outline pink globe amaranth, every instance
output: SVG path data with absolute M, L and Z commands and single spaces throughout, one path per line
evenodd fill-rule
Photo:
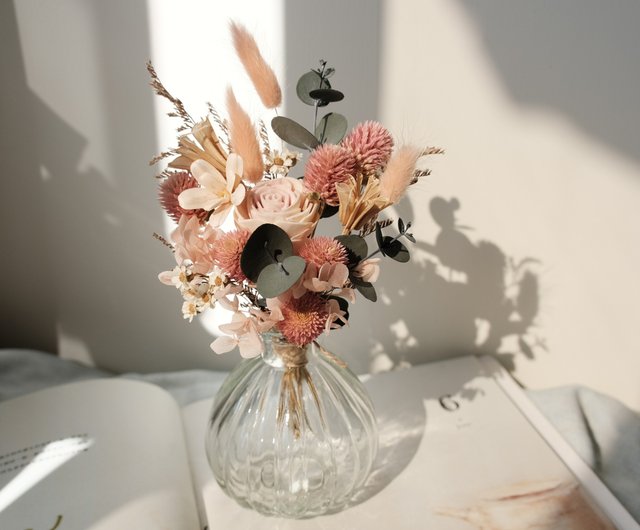
M 325 144 L 312 151 L 305 168 L 304 183 L 311 191 L 317 192 L 325 202 L 332 206 L 337 206 L 339 201 L 336 189 L 336 184 L 344 181 L 356 174 L 358 166 L 356 156 L 351 150 L 339 145 Z
M 313 293 L 310 292 L 299 298 L 291 297 L 280 305 L 280 309 L 284 320 L 278 321 L 277 328 L 287 341 L 298 346 L 303 346 L 310 343 L 314 340 L 324 331 L 329 314 L 329 307 L 327 301 Z
M 374 121 L 366 121 L 356 126 L 342 141 L 341 145 L 350 150 L 355 154 L 358 165 L 362 172 L 368 175 L 376 172 L 387 164 L 393 150 L 394 142 L 390 132 L 383 126 L 379 123 Z
M 332 265 L 340 263 L 346 265 L 348 262 L 348 254 L 346 248 L 338 241 L 332 238 L 322 236 L 306 240 L 301 247 L 298 253 L 307 263 L 311 263 L 319 267 L 326 263 Z
M 243 230 L 235 230 L 228 232 L 220 232 L 216 239 L 212 249 L 213 262 L 218 266 L 231 278 L 241 283 L 246 277 L 241 268 L 240 261 L 243 250 L 250 236 L 250 232 Z
M 204 223 L 208 218 L 209 212 L 202 209 L 188 209 L 182 208 L 179 204 L 178 196 L 185 190 L 199 187 L 198 183 L 195 178 L 185 171 L 172 172 L 160 185 L 158 191 L 160 203 L 167 213 L 175 222 L 179 222 L 181 216 L 185 215 L 190 216 L 196 216 L 200 223 Z
M 320 216 L 320 202 L 309 199 L 310 192 L 300 180 L 286 177 L 262 181 L 247 192 L 244 202 L 235 209 L 234 216 L 236 226 L 251 233 L 259 226 L 266 223 L 275 224 L 284 230 L 294 243 L 301 242 L 310 235 L 315 228 Z

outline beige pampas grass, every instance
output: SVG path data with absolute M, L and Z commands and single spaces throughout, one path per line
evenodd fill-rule
M 231 149 L 243 159 L 244 167 L 244 173 L 243 178 L 254 183 L 262 179 L 264 172 L 264 165 L 256 130 L 249 116 L 236 100 L 233 91 L 230 86 L 227 90 L 227 108 L 229 116 L 229 133 Z
M 379 182 L 380 190 L 380 194 L 392 204 L 398 203 L 405 193 L 408 187 L 412 182 L 417 161 L 422 155 L 422 150 L 414 146 L 403 146 L 396 151 L 390 159 L 384 172 L 381 176 Z
M 261 100 L 265 107 L 270 109 L 278 107 L 281 103 L 282 99 L 282 95 L 280 87 L 274 72 L 266 62 L 262 56 L 255 40 L 245 27 L 235 22 L 231 22 L 230 27 L 231 32 L 235 49 L 239 58 L 251 80 Z

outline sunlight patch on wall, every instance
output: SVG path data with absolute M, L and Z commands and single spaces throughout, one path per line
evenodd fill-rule
M 172 94 L 182 100 L 188 111 L 196 120 L 206 115 L 206 102 L 211 102 L 221 115 L 225 115 L 225 93 L 227 86 L 232 86 L 239 102 L 252 117 L 259 117 L 268 122 L 272 115 L 266 112 L 236 56 L 230 39 L 228 26 L 231 19 L 244 24 L 255 37 L 265 57 L 274 69 L 279 79 L 283 79 L 284 65 L 284 9 L 283 0 L 276 0 L 264 3 L 242 0 L 231 3 L 208 2 L 201 0 L 188 0 L 178 3 L 167 0 L 157 1 L 147 0 L 151 45 L 152 61 L 161 80 Z M 167 103 L 159 98 L 154 99 L 157 127 L 157 144 L 162 151 L 175 145 L 177 120 L 166 117 L 169 108 Z M 212 335 L 219 334 L 218 325 L 230 321 L 230 311 L 217 307 L 199 316 L 197 320 Z M 167 216 L 165 222 L 165 233 L 167 237 L 176 226 Z M 222 228 L 227 230 L 234 227 L 230 217 Z

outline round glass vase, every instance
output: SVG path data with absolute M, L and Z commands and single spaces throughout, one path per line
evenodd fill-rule
M 242 505 L 269 515 L 296 518 L 312 517 L 344 508 L 365 482 L 372 468 L 378 445 L 377 425 L 371 401 L 363 385 L 340 359 L 315 344 L 300 348 L 289 343 L 279 334 L 267 333 L 263 335 L 265 350 L 261 356 L 243 362 L 230 373 L 216 396 L 206 434 L 206 453 L 215 478 L 225 492 Z

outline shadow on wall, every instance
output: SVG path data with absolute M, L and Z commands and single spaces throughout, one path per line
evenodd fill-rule
M 163 226 L 163 217 L 154 195 L 153 171 L 146 163 L 156 153 L 153 96 L 144 66 L 150 55 L 145 3 L 120 1 L 114 3 L 92 2 L 84 6 L 92 19 L 80 21 L 98 31 L 91 33 L 96 52 L 93 57 L 99 79 L 93 79 L 90 72 L 80 72 L 76 78 L 65 73 L 71 62 L 68 57 L 60 59 L 60 76 L 47 79 L 58 92 L 61 87 L 70 92 L 56 96 L 75 112 L 87 105 L 85 112 L 98 112 L 96 122 L 87 121 L 89 129 L 99 132 L 89 140 L 44 102 L 46 86 L 41 97 L 28 87 L 12 2 L 2 2 L 2 27 L 15 37 L 2 52 L 10 55 L 3 75 L 11 80 L 12 112 L 3 116 L 4 127 L 18 133 L 7 136 L 11 141 L 4 159 L 17 159 L 19 172 L 2 195 L 3 210 L 12 214 L 3 227 L 15 227 L 21 247 L 9 240 L 9 254 L 16 254 L 8 265 L 3 259 L 3 276 L 17 279 L 6 286 L 1 307 L 21 325 L 20 333 L 3 333 L 1 347 L 30 347 L 54 351 L 59 344 L 62 355 L 94 363 L 109 370 L 146 370 L 145 362 L 153 362 L 153 370 L 173 369 L 184 364 L 183 352 L 203 352 L 202 358 L 212 358 L 207 347 L 211 337 L 200 326 L 189 326 L 181 318 L 179 296 L 159 284 L 157 272 L 173 266 L 173 258 L 151 235 Z M 47 15 L 30 13 L 36 6 L 26 3 L 18 9 L 30 24 L 22 38 L 41 53 L 34 68 L 43 68 L 41 54 L 57 57 L 65 50 L 64 30 L 45 30 L 40 37 L 34 22 Z M 98 170 L 87 157 L 89 147 L 106 161 L 105 170 Z M 56 5 L 41 6 L 60 18 Z M 7 300 L 17 300 L 21 305 L 19 314 Z M 44 333 L 47 339 L 36 341 L 32 338 Z M 41 39 L 54 38 L 45 46 Z
M 514 371 L 516 356 L 533 359 L 535 354 L 546 347 L 534 324 L 539 308 L 538 261 L 532 258 L 517 260 L 509 257 L 493 242 L 481 240 L 474 241 L 466 234 L 471 229 L 456 224 L 456 212 L 460 207 L 459 200 L 436 197 L 430 201 L 430 214 L 440 230 L 433 243 L 418 241 L 413 248 L 413 259 L 407 264 L 391 264 L 379 289 L 379 300 L 371 318 L 372 362 L 371 369 L 375 372 L 408 363 L 415 364 L 468 354 L 488 354 L 497 359 L 507 370 Z M 406 204 L 400 213 L 404 219 L 413 219 L 412 205 Z M 424 343 L 416 337 L 426 337 Z
M 549 108 L 566 116 L 590 135 L 616 149 L 635 161 L 640 161 L 640 136 L 637 131 L 640 120 L 640 108 L 637 104 L 640 70 L 637 66 L 637 51 L 640 47 L 640 33 L 637 29 L 637 22 L 640 18 L 640 4 L 633 2 L 621 2 L 607 4 L 594 0 L 562 2 L 530 2 L 523 0 L 505 3 L 495 0 L 481 2 L 459 0 L 472 17 L 483 36 L 488 52 L 505 87 L 517 102 L 530 106 Z
M 47 237 L 43 230 L 46 214 L 38 161 L 34 154 L 34 135 L 38 132 L 33 119 L 44 110 L 40 100 L 34 97 L 27 87 L 25 70 L 20 49 L 19 37 L 13 1 L 0 2 L 0 28 L 3 38 L 0 48 L 0 66 L 3 71 L 0 122 L 3 168 L 3 175 L 0 179 L 1 222 L 0 245 L 2 249 L 0 293 L 0 319 L 1 323 L 0 347 L 14 346 L 29 347 L 51 352 L 56 350 L 56 311 Z

